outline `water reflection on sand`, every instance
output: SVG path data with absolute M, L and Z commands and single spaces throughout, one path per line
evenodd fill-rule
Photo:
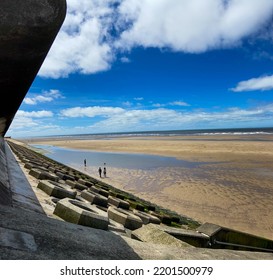
M 156 168 L 165 167 L 180 167 L 191 168 L 196 167 L 202 163 L 192 162 L 177 159 L 173 157 L 169 157 L 153 155 L 142 154 L 124 153 L 102 152 L 93 151 L 87 150 L 80 150 L 63 148 L 54 146 L 44 145 L 32 145 L 36 148 L 46 150 L 46 156 L 52 159 L 67 165 L 75 165 L 79 166 L 84 164 L 84 160 L 85 158 L 88 166 L 102 166 L 105 162 L 109 166 L 120 168 L 137 169 L 141 169 L 148 170 Z

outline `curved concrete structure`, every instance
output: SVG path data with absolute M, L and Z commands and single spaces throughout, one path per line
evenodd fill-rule
M 0 136 L 4 136 L 10 125 L 27 92 L 38 72 L 58 32 L 64 20 L 66 12 L 66 0 L 1 0 L 0 3 L 0 67 L 0 85 L 2 101 L 0 103 Z

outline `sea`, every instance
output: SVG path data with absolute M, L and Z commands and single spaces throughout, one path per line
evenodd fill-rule
M 89 166 L 105 166 L 105 165 L 119 168 L 136 169 L 143 169 L 148 170 L 165 167 L 178 167 L 193 168 L 206 163 L 194 162 L 190 162 L 172 157 L 154 155 L 114 152 L 102 152 L 86 150 L 70 149 L 47 145 L 37 145 L 33 144 L 32 146 L 39 149 L 42 149 L 48 157 L 52 159 L 72 167 L 78 166 L 82 167 L 85 159 Z M 235 128 L 231 129 L 182 130 L 154 131 L 128 132 L 112 133 L 90 134 L 64 135 L 59 135 L 43 137 L 41 138 L 60 139 L 69 141 L 69 139 L 73 140 L 110 139 L 126 137 L 165 136 L 192 136 L 231 135 L 237 136 L 246 135 L 254 135 L 258 136 L 252 139 L 254 141 L 273 141 L 271 140 L 257 139 L 257 137 L 264 135 L 273 135 L 273 128 Z M 239 140 L 244 141 L 244 138 L 238 138 Z M 41 137 L 35 137 L 36 139 Z M 31 141 L 29 143 L 31 146 Z
M 214 129 L 205 129 L 183 130 L 177 130 L 149 131 L 127 132 L 102 133 L 79 134 L 63 135 L 46 136 L 38 137 L 32 137 L 35 138 L 61 138 L 86 139 L 97 139 L 118 138 L 122 137 L 155 136 L 195 136 L 218 135 L 268 135 L 273 134 L 273 127 L 266 127 L 262 128 L 236 128 Z

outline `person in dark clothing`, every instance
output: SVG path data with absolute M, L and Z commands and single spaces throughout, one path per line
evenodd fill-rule
M 86 168 L 86 159 L 84 159 L 84 165 Z
M 98 170 L 99 174 L 99 175 L 101 179 L 102 170 L 100 166 Z
M 103 172 L 105 179 L 106 177 L 106 167 L 104 167 Z

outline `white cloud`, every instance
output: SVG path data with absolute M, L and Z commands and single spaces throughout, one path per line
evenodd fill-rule
M 109 7 L 115 1 L 109 0 L 96 0 L 92 1 L 88 0 L 67 0 L 68 9 L 65 21 L 47 57 L 39 72 L 39 76 L 53 78 L 66 77 L 71 73 L 79 72 L 85 74 L 95 73 L 101 71 L 109 69 L 112 60 L 111 39 L 107 40 L 109 33 L 108 29 L 111 28 L 111 18 L 113 10 Z
M 21 110 L 18 110 L 13 120 L 9 129 L 9 133 L 17 135 L 16 134 L 16 133 L 23 134 L 25 137 L 28 133 L 32 133 L 32 135 L 36 135 L 34 134 L 37 133 L 45 132 L 44 128 L 49 125 L 48 124 L 48 119 L 53 117 L 53 112 L 44 110 L 40 111 L 33 111 L 29 112 Z M 44 122 L 44 118 L 46 118 L 47 120 L 46 122 Z
M 131 62 L 129 58 L 127 57 L 121 57 L 120 61 L 121 59 L 121 62 L 126 63 L 130 63 Z
M 60 91 L 58 90 L 52 89 L 49 91 L 45 91 L 41 94 L 38 95 L 34 95 L 34 97 L 28 97 L 28 96 L 24 98 L 23 102 L 26 104 L 31 105 L 35 105 L 39 103 L 51 102 L 52 101 L 55 99 L 61 98 L 63 97 Z M 29 93 L 28 95 L 30 95 Z
M 152 104 L 153 107 L 159 107 L 157 108 L 161 107 L 174 106 L 176 106 L 186 107 L 190 106 L 189 104 L 183 101 L 172 101 L 174 102 L 164 103 L 166 104 L 156 103 Z
M 271 19 L 273 12 L 273 0 L 267 0 L 174 0 L 67 0 L 68 8 L 66 19 L 39 73 L 40 76 L 53 78 L 66 77 L 72 73 L 90 74 L 110 69 L 111 65 L 115 59 L 117 53 L 139 46 L 145 47 L 168 48 L 173 51 L 197 53 L 209 50 L 229 47 L 240 44 L 243 38 L 257 33 L 261 36 L 263 27 Z M 121 61 L 128 62 L 130 58 L 122 57 Z
M 33 111 L 29 112 L 21 110 L 18 110 L 16 114 L 16 118 L 23 117 L 38 118 L 53 117 L 53 113 L 50 111 L 43 110 L 39 111 Z
M 99 107 L 95 108 L 89 107 L 82 107 L 68 109 L 62 111 L 67 120 L 60 126 L 56 124 L 51 124 L 48 118 L 42 119 L 52 114 L 44 112 L 32 112 L 18 111 L 14 120 L 9 130 L 9 135 L 20 137 L 50 135 L 62 135 L 74 133 L 93 133 L 135 131 L 160 130 L 210 128 L 237 127 L 243 127 L 249 125 L 253 127 L 253 123 L 258 126 L 270 126 L 270 121 L 273 117 L 273 103 L 248 109 L 234 108 L 228 108 L 224 110 L 217 109 L 212 112 L 202 110 L 181 112 L 169 109 L 161 108 L 150 110 L 135 110 L 107 107 Z M 73 125 L 70 118 L 82 118 L 87 117 L 84 121 L 84 126 Z M 98 120 L 94 118 L 96 116 L 103 116 L 103 120 Z
M 124 20 L 124 25 L 130 23 L 130 28 L 124 31 L 121 36 L 120 46 L 131 49 L 133 46 L 156 47 L 162 48 L 167 47 L 173 50 L 187 52 L 196 53 L 237 44 L 245 37 L 257 32 L 271 18 L 273 10 L 273 0 L 232 0 L 228 1 L 220 0 L 192 0 L 188 1 L 174 0 L 123 0 L 120 9 L 120 21 Z
M 133 105 L 130 101 L 126 101 L 121 104 L 126 107 L 131 107 Z
M 63 115 L 69 118 L 82 117 L 87 117 L 92 118 L 96 116 L 104 116 L 103 120 L 98 121 L 90 119 L 90 125 L 85 129 L 90 129 L 90 131 L 103 132 L 135 131 L 140 130 L 161 130 L 180 129 L 204 127 L 227 127 L 234 126 L 234 124 L 244 124 L 248 122 L 252 124 L 256 122 L 264 122 L 273 117 L 273 104 L 269 104 L 267 105 L 249 109 L 231 108 L 211 112 L 201 111 L 192 111 L 182 112 L 165 108 L 161 108 L 150 110 L 135 110 L 107 107 L 101 107 L 73 108 L 64 110 Z
M 182 101 L 173 101 L 175 102 L 170 102 L 169 105 L 178 106 L 191 106 L 187 103 Z
M 252 91 L 261 90 L 259 91 L 272 90 L 273 88 L 273 75 L 271 76 L 266 76 L 257 78 L 253 78 L 248 80 L 239 82 L 236 87 L 231 89 L 231 90 L 235 92 Z
M 38 122 L 29 117 L 21 116 L 16 116 L 13 121 L 9 129 L 9 133 L 13 133 L 17 130 L 22 133 L 22 131 L 23 129 L 25 134 L 25 128 L 33 129 L 36 126 L 38 126 Z
M 60 113 L 61 116 L 66 117 L 73 117 L 71 118 L 80 117 L 90 117 L 90 118 L 98 116 L 108 116 L 120 114 L 124 112 L 124 109 L 117 107 L 105 107 L 96 106 L 92 107 L 75 107 L 63 110 Z

